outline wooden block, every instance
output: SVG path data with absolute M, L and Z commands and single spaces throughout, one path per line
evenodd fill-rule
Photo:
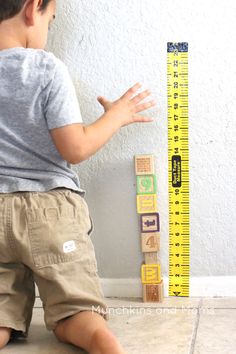
M 145 265 L 147 264 L 142 264 L 141 267 L 141 275 L 142 283 L 146 284 L 159 283 L 161 280 L 161 268 L 160 264 L 151 264 Z
M 160 283 L 154 284 L 142 284 L 143 290 L 143 302 L 163 302 L 164 298 L 164 287 L 163 278 Z
M 153 213 L 157 212 L 157 198 L 156 194 L 144 194 L 142 195 L 137 195 L 137 211 L 139 214 L 146 213 Z
M 158 255 L 157 252 L 145 252 L 144 255 L 144 260 L 145 264 L 151 264 L 160 263 L 160 260 Z
M 142 176 L 138 175 L 137 177 L 136 175 L 137 189 L 137 194 L 152 194 L 156 193 L 157 188 L 156 187 L 156 176 L 154 175 L 144 175 Z
M 141 224 L 141 231 L 142 233 L 151 232 L 159 232 L 160 230 L 160 224 L 159 217 L 159 213 L 150 213 L 146 214 L 141 214 L 140 220 Z
M 152 233 L 145 233 L 141 234 L 141 246 L 142 252 L 152 252 L 159 251 L 160 249 L 160 233 L 156 232 Z M 154 261 L 153 263 L 155 263 Z
M 141 175 L 154 174 L 154 155 L 151 155 L 145 154 L 143 155 L 136 155 L 135 158 L 135 167 L 136 175 Z

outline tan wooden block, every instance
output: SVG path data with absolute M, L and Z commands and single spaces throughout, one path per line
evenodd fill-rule
M 151 264 L 160 263 L 160 260 L 158 255 L 157 252 L 147 252 L 145 253 L 144 254 L 144 260 L 145 264 Z
M 135 169 L 136 175 L 154 174 L 154 155 L 150 154 L 145 154 L 143 155 L 135 155 Z
M 163 302 L 164 298 L 164 287 L 163 278 L 160 283 L 154 284 L 142 284 L 143 288 L 143 302 Z
M 157 212 L 157 195 L 155 194 L 144 194 L 142 195 L 138 195 L 136 196 L 137 200 L 137 212 L 140 214 L 149 213 L 153 213 Z
M 159 264 L 142 264 L 141 269 L 141 275 L 142 283 L 148 284 L 152 284 L 159 283 L 161 280 L 161 265 Z
M 141 236 L 141 246 L 142 252 L 152 252 L 159 251 L 160 249 L 160 234 L 159 232 L 156 232 L 152 233 L 142 233 Z

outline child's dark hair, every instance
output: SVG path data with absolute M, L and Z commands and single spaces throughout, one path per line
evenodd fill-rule
M 26 1 L 27 0 L 0 0 L 0 23 L 5 20 L 9 19 L 13 17 L 19 13 L 23 7 Z M 46 9 L 48 5 L 51 0 L 43 0 L 41 7 L 40 6 L 39 11 L 44 12 Z

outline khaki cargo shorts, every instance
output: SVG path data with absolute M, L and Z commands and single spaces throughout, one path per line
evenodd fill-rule
M 85 198 L 78 193 L 66 188 L 58 188 L 45 192 L 28 192 L 0 193 L 0 326 L 13 328 L 11 339 L 17 337 L 27 337 L 32 317 L 33 308 L 35 300 L 35 282 L 39 290 L 39 294 L 43 304 L 45 325 L 48 330 L 54 330 L 58 321 L 84 310 L 96 311 L 108 321 L 109 316 L 99 278 L 94 248 L 90 235 L 93 230 L 93 225 Z

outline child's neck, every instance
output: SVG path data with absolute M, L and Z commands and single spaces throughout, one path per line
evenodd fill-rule
M 0 50 L 12 48 L 17 47 L 26 47 L 26 40 L 24 40 L 24 34 L 18 33 L 15 31 L 16 25 L 12 23 L 7 23 L 7 20 L 6 23 L 4 23 L 0 24 Z
M 23 44 L 18 41 L 12 41 L 8 40 L 10 41 L 0 41 L 0 50 L 8 49 L 18 47 L 25 47 Z

